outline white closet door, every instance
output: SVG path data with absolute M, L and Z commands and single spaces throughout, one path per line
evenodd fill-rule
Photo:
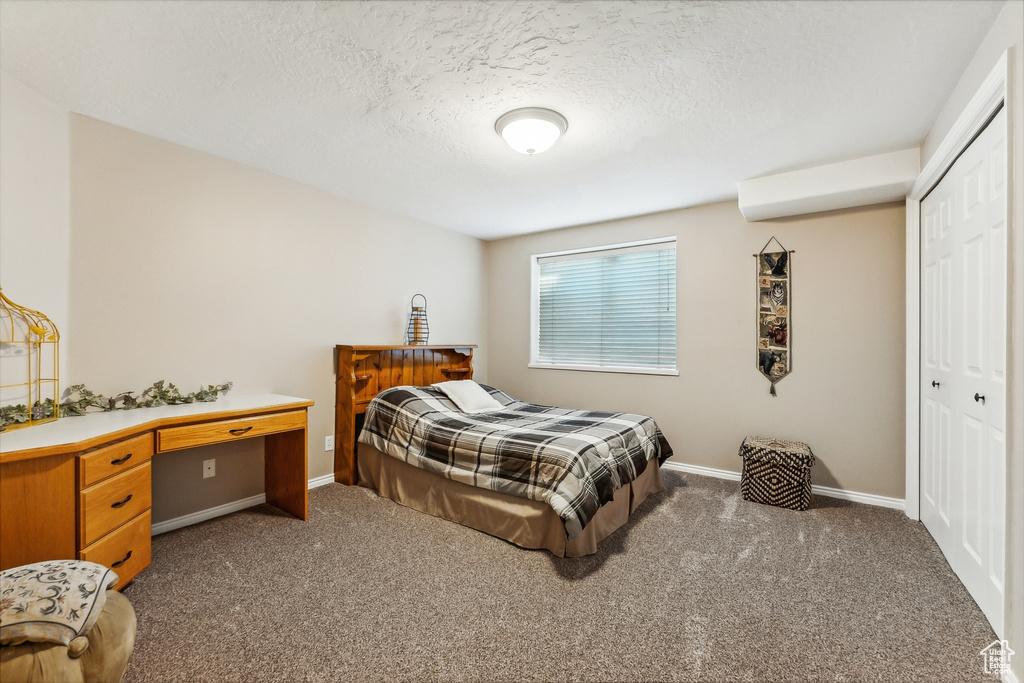
M 952 566 L 1001 638 L 1003 633 L 1005 522 L 1006 321 L 1007 257 L 1006 117 L 1003 109 L 964 152 L 922 204 L 922 451 L 922 519 Z
M 958 387 L 962 406 L 957 416 L 962 425 L 962 474 L 964 489 L 962 531 L 954 568 L 998 631 L 1002 631 L 1005 499 L 1006 345 L 1006 203 L 1005 109 L 995 118 L 955 164 L 963 167 L 957 174 L 959 207 L 956 244 L 963 264 L 962 367 L 963 385 Z M 993 615 L 999 615 L 999 627 Z
M 922 204 L 922 331 L 921 376 L 922 380 L 921 441 L 922 456 L 920 486 L 921 518 L 952 566 L 956 545 L 952 488 L 958 478 L 959 466 L 951 460 L 958 451 L 951 446 L 954 442 L 953 369 L 955 363 L 951 317 L 953 309 L 953 192 L 950 184 L 940 183 Z

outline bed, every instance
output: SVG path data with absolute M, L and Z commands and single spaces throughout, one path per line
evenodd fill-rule
M 477 413 L 466 413 L 445 391 L 445 385 L 462 385 L 451 377 L 471 378 L 471 362 L 464 363 L 465 372 L 432 372 L 428 366 L 413 372 L 422 387 L 403 384 L 408 375 L 394 369 L 413 370 L 417 352 L 429 357 L 434 351 L 399 347 L 339 347 L 339 399 L 339 420 L 346 418 L 349 405 L 358 407 L 356 430 L 362 434 L 343 457 L 353 459 L 340 469 L 357 482 L 400 504 L 477 529 L 525 548 L 544 548 L 556 555 L 573 557 L 596 553 L 598 543 L 624 524 L 645 498 L 664 489 L 659 468 L 672 451 L 652 418 L 640 415 L 571 410 L 522 402 L 493 387 L 473 385 L 495 403 Z M 412 363 L 396 362 L 396 355 L 413 354 Z M 440 353 L 441 365 L 449 364 L 452 358 Z M 372 381 L 375 391 L 359 391 Z

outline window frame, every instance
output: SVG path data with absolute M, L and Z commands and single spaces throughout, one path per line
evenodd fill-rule
M 531 255 L 530 299 L 530 352 L 528 368 L 628 374 L 678 376 L 678 304 L 676 310 L 676 362 L 673 368 L 661 368 L 634 366 L 617 366 L 553 363 L 539 362 L 540 328 L 540 260 L 544 258 L 602 252 L 659 244 L 676 245 L 676 299 L 678 303 L 678 242 L 676 235 L 659 238 L 538 254 Z

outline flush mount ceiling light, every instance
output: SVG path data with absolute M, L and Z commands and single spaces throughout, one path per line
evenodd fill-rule
M 528 107 L 509 111 L 498 118 L 495 124 L 495 131 L 516 151 L 531 155 L 547 151 L 567 129 L 568 123 L 564 116 L 549 109 L 533 107 Z

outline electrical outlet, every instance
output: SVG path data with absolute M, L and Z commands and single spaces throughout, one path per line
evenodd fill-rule
M 324 451 L 330 451 L 334 450 L 334 436 L 325 436 L 325 440 Z
M 216 472 L 215 463 L 215 459 L 203 460 L 203 478 L 207 478 L 214 477 Z

